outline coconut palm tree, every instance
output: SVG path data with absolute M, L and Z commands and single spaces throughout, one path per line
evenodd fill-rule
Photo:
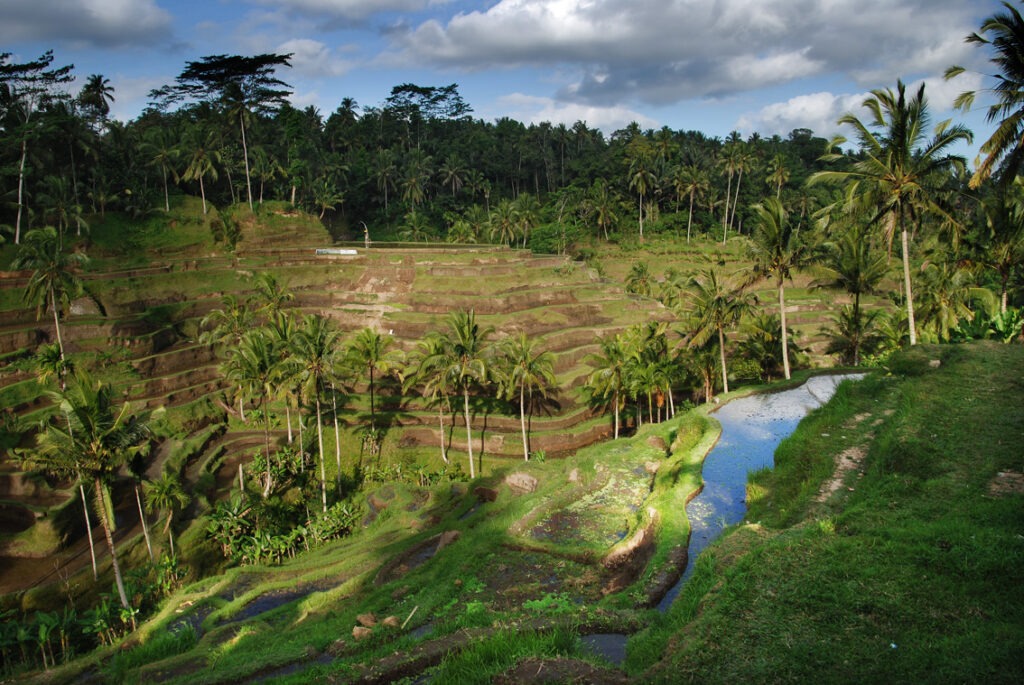
M 507 399 L 511 400 L 518 396 L 524 455 L 524 460 L 529 460 L 529 437 L 527 428 L 526 411 L 535 394 L 541 398 L 546 398 L 548 390 L 555 385 L 552 356 L 548 351 L 537 351 L 535 341 L 531 340 L 524 331 L 520 335 L 506 339 L 500 347 L 500 374 Z
M 349 345 L 346 360 L 351 367 L 359 372 L 366 371 L 369 383 L 371 428 L 376 429 L 375 406 L 375 382 L 377 373 L 387 373 L 399 362 L 399 357 L 391 350 L 394 340 L 392 336 L 379 333 L 370 328 L 364 328 L 358 332 Z
M 630 161 L 628 179 L 629 188 L 635 190 L 638 195 L 638 210 L 639 232 L 640 242 L 644 241 L 644 198 L 647 194 L 656 184 L 656 177 L 652 170 L 652 162 L 646 150 L 640 150 Z
M 673 182 L 677 197 L 680 199 L 687 195 L 689 199 L 689 204 L 687 230 L 687 243 L 690 243 L 692 225 L 693 211 L 695 201 L 698 196 L 703 197 L 708 190 L 710 182 L 707 172 L 693 164 L 677 167 Z
M 452 312 L 447 319 L 448 330 L 444 336 L 444 358 L 438 362 L 437 370 L 445 376 L 447 384 L 461 392 L 463 396 L 463 406 L 467 437 L 467 449 L 470 471 L 470 479 L 475 478 L 475 467 L 472 448 L 472 431 L 470 409 L 470 390 L 477 385 L 486 385 L 490 379 L 491 355 L 487 341 L 494 329 L 490 326 L 482 327 L 477 323 L 474 310 Z
M 980 148 L 985 157 L 968 182 L 971 188 L 978 188 L 998 167 L 1002 167 L 1001 176 L 1005 184 L 1011 182 L 1017 177 L 1024 162 L 1024 75 L 1024 18 L 1016 7 L 1004 1 L 1004 10 L 984 20 L 979 31 L 968 36 L 965 41 L 982 46 L 990 46 L 992 51 L 990 62 L 996 66 L 998 73 L 991 76 L 996 83 L 991 89 L 996 101 L 989 107 L 985 117 L 989 123 L 998 123 L 995 130 Z M 973 106 L 977 91 L 968 91 L 958 97 L 955 104 L 965 110 Z M 964 67 L 954 66 L 946 70 L 946 79 L 952 78 L 964 72 Z
M 56 336 L 61 358 L 66 357 L 60 325 L 60 317 L 68 308 L 71 302 L 83 292 L 82 281 L 73 270 L 89 261 L 86 256 L 79 252 L 67 253 L 60 249 L 60 239 L 56 229 L 48 226 L 40 229 L 33 229 L 26 234 L 12 264 L 12 269 L 32 271 L 24 293 L 25 302 L 36 306 L 37 321 L 48 305 L 53 313 Z
M 270 433 L 270 417 L 269 404 L 277 389 L 280 371 L 280 359 L 271 337 L 264 328 L 251 329 L 243 334 L 237 346 L 232 349 L 229 357 L 222 367 L 224 376 L 240 388 L 241 396 L 255 402 L 257 409 L 263 420 L 266 472 L 263 487 L 263 497 L 269 496 L 273 485 Z
M 692 323 L 689 344 L 690 348 L 700 348 L 713 336 L 717 336 L 724 393 L 729 393 L 726 355 L 726 330 L 739 323 L 743 316 L 751 312 L 756 301 L 752 294 L 745 292 L 741 286 L 733 284 L 729 279 L 725 278 L 715 269 L 706 269 L 691 278 L 690 282 Z
M 313 401 L 317 425 L 318 446 L 323 512 L 327 510 L 325 459 L 323 443 L 322 411 L 320 398 L 325 387 L 337 379 L 338 356 L 340 351 L 340 335 L 330 319 L 316 314 L 304 317 L 302 324 L 295 338 L 292 354 L 292 360 L 288 375 L 299 383 L 303 395 Z M 337 465 L 340 474 L 340 456 Z
M 182 484 L 180 476 L 166 469 L 157 480 L 146 482 L 144 486 L 146 505 L 147 510 L 151 513 L 163 510 L 167 516 L 163 532 L 168 535 L 170 553 L 171 557 L 175 557 L 172 523 L 175 512 L 186 506 L 190 499 Z
M 149 435 L 148 413 L 134 413 L 127 402 L 119 406 L 114 403 L 115 394 L 110 385 L 92 379 L 88 374 L 78 371 L 65 391 L 49 393 L 60 408 L 60 416 L 55 416 L 37 433 L 35 449 L 28 453 L 30 461 L 45 471 L 65 475 L 83 474 L 92 480 L 95 490 L 95 511 L 103 527 L 120 601 L 123 608 L 130 609 L 112 536 L 113 523 L 109 517 L 110 506 L 106 498 L 107 486 L 118 470 L 145 446 Z
M 448 460 L 445 436 L 444 414 L 451 409 L 449 399 L 453 389 L 449 382 L 448 376 L 444 373 L 445 365 L 445 338 L 433 331 L 419 342 L 408 363 L 402 371 L 403 393 L 414 387 L 419 387 L 421 395 L 430 404 L 437 405 L 438 411 L 441 457 L 443 462 L 447 464 Z
M 790 172 L 786 165 L 786 161 L 785 156 L 780 153 L 775 155 L 769 163 L 768 168 L 769 172 L 765 180 L 767 184 L 774 187 L 776 191 L 776 198 L 780 199 L 782 186 L 790 179 Z
M 923 83 L 908 100 L 902 81 L 897 81 L 897 90 L 876 88 L 863 104 L 871 116 L 866 124 L 851 113 L 840 117 L 839 124 L 853 126 L 862 154 L 848 170 L 816 172 L 807 182 L 841 182 L 852 184 L 848 191 L 851 196 L 864 196 L 875 208 L 871 221 L 882 226 L 883 237 L 890 246 L 896 233 L 900 233 L 904 278 L 904 289 L 911 346 L 917 343 L 910 264 L 910 233 L 924 213 L 944 213 L 935 200 L 935 187 L 949 171 L 965 169 L 963 157 L 947 153 L 954 144 L 972 141 L 972 133 L 961 125 L 937 125 L 930 139 L 926 138 L 931 119 Z M 823 156 L 825 162 L 847 158 L 839 153 Z M 832 142 L 836 145 L 846 141 L 840 137 Z
M 587 387 L 593 396 L 612 403 L 614 417 L 614 438 L 618 439 L 620 431 L 620 412 L 627 386 L 625 375 L 628 354 L 626 342 L 621 335 L 599 337 L 600 352 L 587 356 L 587 364 L 595 370 L 587 378 Z
M 177 182 L 178 176 L 176 168 L 181 152 L 180 141 L 181 137 L 173 127 L 163 125 L 150 128 L 144 138 L 141 152 L 147 159 L 147 164 L 158 168 L 161 172 L 165 203 L 165 212 L 169 212 L 169 187 L 168 176 L 172 175 Z
M 211 129 L 205 129 L 200 125 L 188 127 L 182 149 L 186 158 L 186 165 L 181 178 L 189 182 L 198 181 L 200 187 L 204 216 L 208 212 L 205 188 L 205 181 L 207 177 L 214 181 L 218 180 L 218 167 L 222 164 L 222 160 L 217 133 Z
M 787 213 L 778 198 L 769 198 L 754 208 L 757 218 L 757 223 L 748 247 L 748 256 L 753 262 L 752 279 L 773 279 L 778 294 L 781 329 L 782 357 L 785 379 L 791 378 L 788 348 L 788 334 L 785 301 L 785 280 L 791 280 L 793 272 L 803 269 L 809 263 L 811 255 L 806 246 L 793 237 L 793 228 L 787 219 Z

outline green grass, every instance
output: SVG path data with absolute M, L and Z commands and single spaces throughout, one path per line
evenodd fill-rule
M 630 669 L 648 682 L 808 682 L 957 682 L 974 681 L 1021 682 L 1024 671 L 1019 649 L 1024 642 L 1024 511 L 1021 494 L 994 498 L 987 486 L 1000 470 L 1024 471 L 1024 458 L 1019 449 L 1024 423 L 1024 348 L 984 344 L 959 347 L 914 349 L 894 366 L 914 370 L 910 376 L 873 378 L 845 389 L 837 403 L 811 417 L 779 451 L 776 471 L 756 477 L 760 495 L 748 517 L 772 525 L 770 531 L 744 525 L 711 549 L 684 592 L 685 609 L 674 607 L 666 619 L 633 641 Z M 807 501 L 829 474 L 818 463 L 822 449 L 832 458 L 854 441 L 868 444 L 862 476 L 821 505 Z M 943 360 L 939 369 L 912 363 L 918 357 Z M 669 644 L 674 646 L 652 668 L 650 660 Z

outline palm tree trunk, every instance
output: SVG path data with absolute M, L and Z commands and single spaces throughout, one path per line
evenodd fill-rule
M 446 451 L 446 447 L 444 431 L 444 402 L 439 405 L 439 420 L 440 438 L 441 454 L 443 463 L 447 464 L 449 462 Z
M 115 582 L 122 607 L 126 609 L 130 608 L 125 589 L 114 545 L 110 524 L 107 518 L 107 509 L 103 493 L 103 486 L 99 476 L 95 476 L 94 486 L 96 490 L 97 505 L 99 509 L 100 520 L 104 531 L 106 541 L 111 558 L 111 563 L 115 578 Z
M 520 404 L 521 426 L 522 437 L 524 453 L 524 460 L 529 461 L 529 444 L 526 426 L 525 399 L 525 385 L 520 385 Z
M 63 342 L 59 323 L 58 308 L 56 300 L 55 292 L 51 283 L 49 288 L 51 304 L 54 319 L 55 329 L 61 361 L 64 361 L 65 357 Z
M 336 390 L 333 381 L 331 385 L 332 395 L 332 411 L 334 426 L 334 430 L 336 446 L 336 458 L 339 477 L 341 473 L 341 459 L 340 436 L 340 432 L 337 413 L 337 405 Z
M 619 400 L 618 391 L 616 391 L 613 398 L 614 404 L 614 438 L 618 439 L 619 435 L 620 425 L 620 419 Z
M 83 484 L 80 481 L 79 485 L 83 508 L 91 557 L 94 581 L 98 580 L 98 573 L 95 549 L 93 538 L 93 533 L 90 519 L 88 511 L 88 506 Z
M 172 558 L 175 557 L 175 552 L 172 527 L 173 515 L 173 511 L 168 511 L 168 517 L 165 526 L 165 533 L 167 533 L 169 541 L 170 554 Z
M 463 393 L 464 397 L 464 412 L 467 435 L 467 447 L 471 479 L 475 478 L 475 470 L 472 447 L 472 435 L 470 418 L 469 397 L 468 387 L 464 387 Z
M 161 165 L 162 169 L 162 173 L 163 183 L 165 198 L 165 213 L 169 213 L 169 193 L 167 179 L 167 170 L 165 165 Z
M 727 190 L 724 212 L 723 225 L 723 246 L 726 242 L 729 217 L 729 208 L 731 197 L 731 180 L 732 174 L 731 171 L 728 175 Z
M 261 403 L 264 416 L 264 434 L 265 440 L 266 466 L 266 477 L 263 494 L 264 499 L 269 496 L 272 486 L 272 478 L 269 427 L 269 413 L 267 409 L 265 401 Z
M 742 182 L 743 169 L 741 167 L 739 171 L 736 192 L 733 202 L 732 201 L 731 215 L 728 222 L 730 226 L 734 223 L 736 208 L 738 205 L 741 182 Z
M 728 384 L 726 363 L 725 346 L 724 331 L 720 326 L 718 329 L 718 333 L 720 352 L 720 360 L 722 373 L 723 387 L 723 393 L 729 393 Z
M 285 404 L 286 413 L 287 433 L 287 437 L 288 443 L 290 446 L 293 442 L 293 437 L 292 424 L 290 410 L 290 405 L 286 399 Z
M 324 456 L 321 411 L 319 396 L 317 395 L 315 402 L 317 417 L 318 447 L 320 464 L 320 474 L 322 497 L 322 502 L 323 512 L 326 513 L 327 507 L 325 461 Z
M 207 205 L 206 201 L 204 184 L 203 179 L 203 174 L 199 174 L 199 178 L 201 193 L 203 208 L 203 214 L 206 215 L 207 213 Z
M 639 204 L 638 208 L 639 212 L 639 227 L 640 241 L 643 242 L 643 195 L 641 192 L 639 195 Z
M 138 484 L 136 482 L 134 488 L 142 527 L 150 561 L 153 562 L 154 558 L 147 524 L 140 496 Z
M 22 140 L 21 147 L 21 153 L 19 165 L 16 223 L 14 244 L 20 244 L 20 239 L 21 221 L 23 212 L 24 200 L 24 188 L 25 168 L 27 156 L 27 136 Z
M 695 191 L 691 190 L 690 197 L 687 234 L 687 244 L 689 244 L 691 236 L 692 218 L 694 201 Z
M 790 366 L 788 356 L 788 344 L 786 310 L 784 296 L 784 287 L 781 281 L 778 284 L 778 290 L 780 314 L 781 326 L 782 342 L 783 362 L 785 377 L 788 381 L 790 378 Z
M 904 281 L 910 340 L 910 345 L 915 346 L 917 340 L 916 331 L 912 293 L 909 254 L 909 238 L 907 230 L 902 227 L 902 213 L 900 217 L 901 227 L 901 240 Z
M 244 162 L 246 175 L 247 191 L 247 199 L 251 211 L 253 210 L 253 206 L 251 186 L 250 168 L 249 164 L 246 139 L 246 135 L 244 121 L 244 111 L 240 113 L 240 123 Z

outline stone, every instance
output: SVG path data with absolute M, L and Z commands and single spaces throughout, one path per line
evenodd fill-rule
M 377 625 L 378 621 L 374 614 L 372 612 L 358 615 L 357 620 L 360 625 L 367 628 L 371 628 Z
M 447 546 L 459 539 L 460 535 L 460 531 L 456 530 L 444 531 L 440 536 L 435 553 L 439 552 Z
M 354 626 L 352 630 L 352 634 L 353 638 L 357 641 L 361 641 L 366 639 L 372 636 L 372 630 L 368 628 L 361 626 Z
M 667 453 L 668 451 L 668 447 L 664 439 L 660 436 L 654 435 L 656 436 L 650 436 L 647 440 L 647 445 L 651 447 Z
M 657 473 L 660 467 L 660 462 L 647 461 L 644 466 L 646 472 L 653 475 Z
M 392 615 L 387 617 L 382 621 L 382 625 L 386 626 L 390 628 L 397 629 L 401 627 L 401 622 L 398 617 Z
M 578 468 L 573 468 L 569 474 L 568 479 L 569 483 L 580 483 L 580 474 Z
M 937 359 L 934 359 L 929 361 L 929 367 L 934 369 L 935 368 L 939 368 L 941 365 L 941 360 Z
M 529 474 L 521 472 L 517 472 L 508 475 L 504 481 L 515 494 L 526 494 L 535 492 L 538 485 L 538 480 L 533 476 Z

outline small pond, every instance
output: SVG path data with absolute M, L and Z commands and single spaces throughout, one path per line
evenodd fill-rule
M 774 466 L 774 453 L 781 440 L 792 434 L 805 414 L 829 401 L 841 381 L 862 378 L 863 374 L 814 376 L 799 387 L 779 392 L 756 394 L 732 400 L 713 413 L 723 429 L 716 445 L 708 454 L 702 466 L 703 489 L 687 506 L 686 510 L 691 526 L 687 566 L 680 581 L 666 595 L 657 606 L 660 611 L 667 610 L 692 572 L 697 557 L 726 527 L 741 522 L 746 512 L 745 496 L 748 473 Z

